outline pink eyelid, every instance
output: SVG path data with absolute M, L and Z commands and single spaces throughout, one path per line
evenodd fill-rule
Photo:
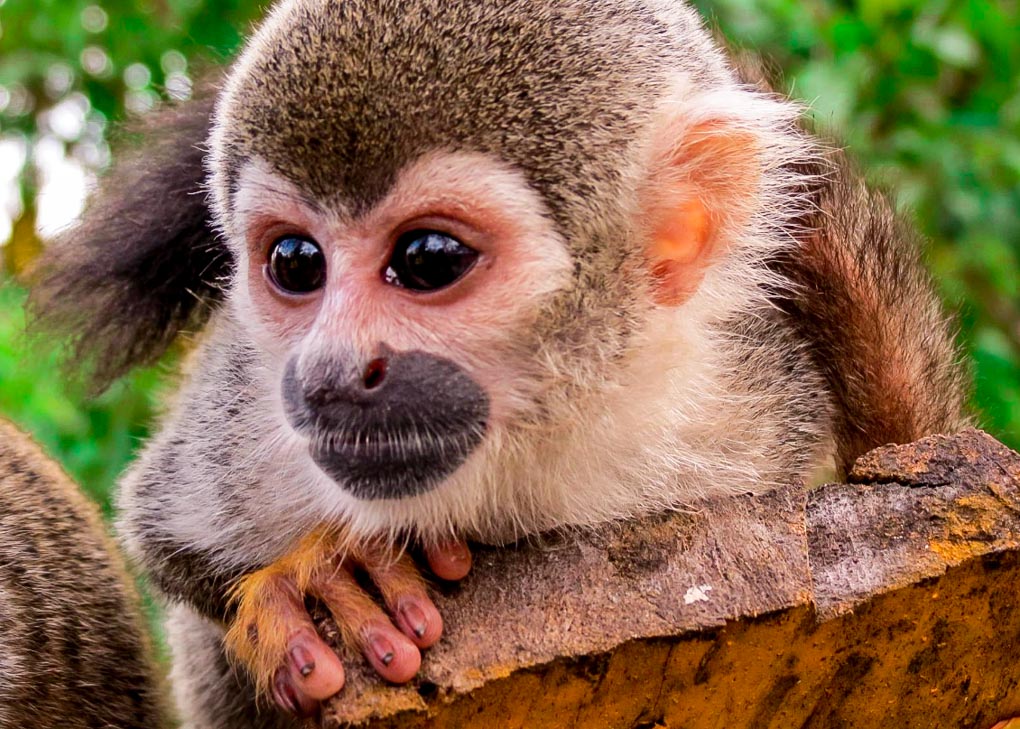
M 415 230 L 434 230 L 451 236 L 490 259 L 494 253 L 496 240 L 503 237 L 513 229 L 513 223 L 490 211 L 483 205 L 472 205 L 470 201 L 458 199 L 454 202 L 432 201 L 415 206 L 412 210 L 403 210 L 401 215 L 387 214 L 384 203 L 382 209 L 349 227 L 344 234 L 365 240 L 378 242 L 378 265 L 384 269 L 400 236 Z M 246 229 L 246 237 L 249 250 L 263 260 L 267 259 L 273 243 L 286 236 L 307 238 L 316 242 L 325 249 L 330 248 L 330 241 L 312 234 L 311 230 L 318 228 L 307 212 L 303 210 L 269 211 L 253 216 Z

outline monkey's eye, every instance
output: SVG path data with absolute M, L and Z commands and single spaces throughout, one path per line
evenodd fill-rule
M 273 283 L 288 294 L 307 294 L 322 288 L 326 280 L 326 261 L 325 256 L 319 245 L 310 239 L 290 236 L 277 240 L 270 249 L 268 270 Z
M 463 276 L 477 261 L 480 253 L 444 233 L 428 230 L 415 230 L 401 235 L 398 239 L 384 276 L 387 283 L 417 291 L 433 291 L 449 286 Z

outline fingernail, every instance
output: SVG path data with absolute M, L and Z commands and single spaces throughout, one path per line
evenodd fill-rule
M 423 637 L 426 631 L 427 626 L 426 624 L 427 620 L 425 614 L 415 602 L 407 602 L 401 608 L 401 613 L 407 624 L 418 638 Z
M 298 715 L 300 710 L 295 692 L 283 673 L 277 675 L 275 682 L 275 697 L 278 704 L 281 708 L 290 712 L 295 715 Z
M 394 661 L 394 649 L 389 640 L 381 636 L 377 636 L 371 639 L 371 648 L 380 662 L 385 666 L 389 666 Z
M 310 652 L 302 645 L 298 645 L 291 649 L 292 666 L 299 672 L 302 677 L 307 677 L 315 670 L 315 663 L 314 658 Z

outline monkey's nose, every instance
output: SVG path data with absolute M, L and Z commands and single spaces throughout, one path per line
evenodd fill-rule
M 388 374 L 388 360 L 385 358 L 376 358 L 369 363 L 364 372 L 362 380 L 365 388 L 368 392 L 374 390 L 382 386 Z
M 460 365 L 444 357 L 420 351 L 399 352 L 388 351 L 366 363 L 334 358 L 299 366 L 296 357 L 288 364 L 282 383 L 285 410 L 292 427 L 310 437 L 310 453 L 317 465 L 340 485 L 359 498 L 401 498 L 431 489 L 459 467 L 484 438 L 489 414 L 489 400 L 486 392 Z
M 371 359 L 366 365 L 343 359 L 318 362 L 309 366 L 299 376 L 297 359 L 290 362 L 284 377 L 284 393 L 294 407 L 302 403 L 317 416 L 341 412 L 350 407 L 372 407 L 388 397 L 388 392 L 393 387 L 392 364 L 388 354 Z

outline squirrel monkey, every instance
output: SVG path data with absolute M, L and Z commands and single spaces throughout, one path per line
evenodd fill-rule
M 173 604 L 169 625 L 179 700 L 193 727 L 287 726 L 284 717 L 255 712 L 257 687 L 294 715 L 307 715 L 344 684 L 341 663 L 316 634 L 303 604 L 307 594 L 329 605 L 347 637 L 389 681 L 407 681 L 443 628 L 416 566 L 400 547 L 418 544 L 439 577 L 462 578 L 471 564 L 463 540 L 505 542 L 546 530 L 624 518 L 840 471 L 872 446 L 960 427 L 965 391 L 948 325 L 910 235 L 881 196 L 866 189 L 841 156 L 803 129 L 800 109 L 740 72 L 690 7 L 667 0 L 512 0 L 505 2 L 285 0 L 276 4 L 223 80 L 184 105 L 150 116 L 147 146 L 118 159 L 79 224 L 56 245 L 34 301 L 45 319 L 69 329 L 100 385 L 161 354 L 181 330 L 204 330 L 171 408 L 121 485 L 121 528 L 130 550 Z M 368 573 L 386 610 L 359 586 L 358 572 Z M 231 671 L 224 644 L 252 676 Z

